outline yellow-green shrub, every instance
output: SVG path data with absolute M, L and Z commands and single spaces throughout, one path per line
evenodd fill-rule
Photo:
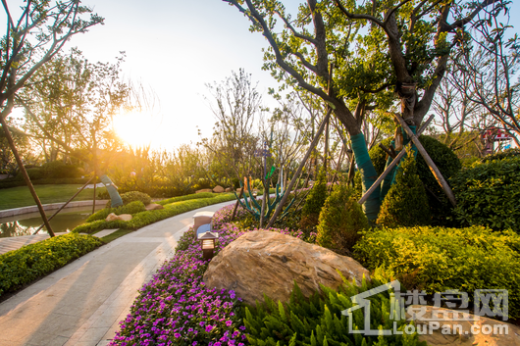
M 512 231 L 496 232 L 484 227 L 476 226 L 467 228 L 422 227 L 386 229 L 374 230 L 365 234 L 364 238 L 355 245 L 355 257 L 370 270 L 380 266 L 393 273 L 409 289 L 414 288 L 424 290 L 428 293 L 441 292 L 451 289 L 457 289 L 469 293 L 470 299 L 476 289 L 507 289 L 509 293 L 509 313 L 512 318 L 520 318 L 520 236 Z

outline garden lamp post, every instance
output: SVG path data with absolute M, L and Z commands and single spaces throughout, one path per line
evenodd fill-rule
M 198 236 L 198 239 L 201 243 L 202 250 L 203 254 L 203 258 L 206 260 L 211 260 L 209 259 L 213 258 L 215 245 L 216 241 L 218 238 L 218 233 L 214 232 L 206 231 L 208 232 L 203 233 Z

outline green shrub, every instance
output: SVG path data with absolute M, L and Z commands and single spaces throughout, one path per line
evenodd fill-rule
M 353 191 L 348 189 L 343 185 L 338 185 L 327 199 L 320 214 L 316 241 L 318 245 L 328 248 L 342 255 L 350 255 L 352 249 L 355 244 L 361 237 L 361 232 L 369 227 L 368 220 L 363 211 L 361 206 L 353 196 Z
M 479 164 L 472 168 L 463 170 L 460 174 L 450 180 L 457 202 L 457 206 L 454 211 L 457 218 L 464 226 L 475 225 L 484 225 L 496 230 L 501 230 L 510 228 L 520 233 L 520 158 L 511 157 L 497 161 L 489 161 L 483 164 Z
M 509 289 L 509 313 L 512 318 L 520 318 L 520 236 L 511 231 L 497 232 L 478 226 L 467 228 L 421 227 L 374 230 L 365 234 L 355 247 L 356 258 L 369 269 L 382 267 L 395 275 L 407 289 L 415 289 L 424 290 L 428 293 L 443 292 L 449 289 L 456 289 L 469 293 L 470 299 L 476 289 Z
M 93 250 L 103 244 L 100 240 L 94 237 L 88 235 L 70 234 L 71 233 L 51 238 L 37 243 L 24 246 L 20 249 L 11 251 L 4 254 L 0 255 L 0 295 L 5 293 L 12 292 L 33 281 L 65 265 L 71 261 Z
M 411 150 L 403 160 L 397 172 L 396 183 L 391 187 L 382 203 L 379 215 L 377 220 L 377 224 L 388 227 L 409 226 L 427 225 L 430 221 L 430 210 L 426 194 L 425 189 L 417 173 L 416 164 L 413 154 Z
M 145 211 L 134 214 L 131 221 L 122 221 L 118 220 L 108 222 L 104 220 L 100 220 L 85 223 L 76 227 L 72 232 L 81 233 L 86 233 L 91 234 L 104 229 L 110 229 L 114 228 L 125 229 L 137 229 L 147 225 L 179 214 L 210 205 L 230 201 L 235 199 L 235 196 L 231 194 L 218 194 L 217 196 L 210 198 L 190 200 L 173 203 L 165 205 L 165 208 L 161 210 Z
M 389 345 L 398 346 L 402 345 L 413 346 L 418 345 L 427 346 L 426 342 L 419 342 L 417 333 L 409 334 L 381 336 L 367 336 L 360 334 L 349 333 L 349 317 L 342 314 L 344 310 L 353 307 L 351 297 L 380 285 L 381 281 L 373 279 L 371 283 L 364 282 L 360 288 L 347 282 L 337 291 L 321 286 L 322 296 L 316 293 L 308 299 L 303 296 L 296 284 L 288 304 L 277 303 L 265 296 L 265 303 L 257 304 L 255 308 L 246 307 L 244 321 L 246 328 L 248 341 L 251 345 L 262 346 L 293 346 L 297 345 L 306 346 Z M 371 329 L 393 329 L 393 322 L 389 315 L 390 299 L 389 292 L 387 291 L 370 297 L 370 306 Z M 364 329 L 364 308 L 353 311 L 352 329 Z M 397 330 L 403 331 L 407 321 L 397 321 Z
M 86 222 L 92 222 L 98 220 L 105 220 L 107 216 L 111 213 L 118 215 L 125 214 L 135 214 L 139 212 L 145 211 L 145 205 L 140 201 L 135 201 L 125 205 L 115 208 L 105 208 L 98 211 L 92 215 L 87 218 Z
M 52 161 L 54 162 L 49 162 L 42 165 L 42 170 L 46 178 L 54 179 L 71 178 L 77 178 L 81 177 L 83 173 L 82 169 L 75 165 L 66 164 L 62 161 Z
M 44 172 L 39 168 L 30 168 L 26 170 L 31 180 L 38 180 L 43 178 L 44 176 Z M 20 171 L 17 175 L 17 179 L 22 180 L 23 180 L 23 177 Z
M 417 154 L 416 162 L 417 172 L 426 189 L 426 193 L 431 211 L 430 215 L 432 216 L 430 223 L 441 225 L 451 225 L 453 224 L 449 221 L 453 219 L 451 206 L 445 194 L 437 182 L 431 171 L 421 155 Z M 454 176 L 460 171 L 462 166 L 458 157 L 450 148 L 433 137 L 422 135 L 418 137 L 421 143 L 439 169 L 446 180 Z M 379 176 L 383 172 L 387 159 L 386 153 L 378 146 L 374 146 L 369 152 L 371 159 Z M 381 142 L 389 148 L 392 138 L 388 138 Z
M 436 180 L 421 154 L 417 154 L 417 171 L 421 180 L 424 184 L 427 191 L 427 196 L 432 218 L 430 224 L 434 225 L 451 226 L 459 226 L 452 222 L 453 218 L 452 213 L 453 209 L 446 195 Z M 426 150 L 446 180 L 454 176 L 460 172 L 462 165 L 456 154 L 448 147 L 434 138 L 429 136 L 420 136 L 420 140 Z
M 322 169 L 319 174 L 317 180 L 313 186 L 311 190 L 307 196 L 302 210 L 302 217 L 300 225 L 302 229 L 308 231 L 316 227 L 319 221 L 319 215 L 328 196 L 326 181 L 326 176 L 324 170 Z
M 183 196 L 175 197 L 167 199 L 157 202 L 159 204 L 163 205 L 170 204 L 176 202 L 194 199 L 209 198 L 211 198 L 215 196 L 217 196 L 213 193 L 207 192 L 209 193 L 205 193 L 191 194 Z
M 151 197 L 148 195 L 144 193 L 137 191 L 132 191 L 121 194 L 121 195 L 124 205 L 126 205 L 132 202 L 136 201 L 140 201 L 145 205 L 147 205 L 151 203 Z
M 520 149 L 516 148 L 511 148 L 496 153 L 491 155 L 486 156 L 480 161 L 485 162 L 487 162 L 495 160 L 500 160 L 508 158 L 519 157 L 520 155 Z

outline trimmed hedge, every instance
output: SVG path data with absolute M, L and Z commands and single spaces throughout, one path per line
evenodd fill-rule
M 136 201 L 140 201 L 145 205 L 147 205 L 151 203 L 151 198 L 148 194 L 137 191 L 129 191 L 131 192 L 127 192 L 120 195 L 124 205 L 128 205 L 128 204 Z
M 146 211 L 140 212 L 134 215 L 131 221 L 122 221 L 118 220 L 108 222 L 104 220 L 99 220 L 77 226 L 72 232 L 91 234 L 104 229 L 111 229 L 115 228 L 124 229 L 137 229 L 158 221 L 196 209 L 215 204 L 231 201 L 236 199 L 234 195 L 230 194 L 220 194 L 215 197 L 183 201 L 165 205 L 165 208 L 160 210 Z
M 468 228 L 420 227 L 373 230 L 366 233 L 364 237 L 355 247 L 356 258 L 368 268 L 372 270 L 380 267 L 396 276 L 406 288 L 424 290 L 428 293 L 443 292 L 450 289 L 456 289 L 468 293 L 470 300 L 476 289 L 507 289 L 509 293 L 509 314 L 512 319 L 520 318 L 520 247 L 520 236 L 511 231 L 497 232 L 478 226 Z
M 87 223 L 92 222 L 98 220 L 105 220 L 107 216 L 111 213 L 118 215 L 125 214 L 137 214 L 135 213 L 146 211 L 145 206 L 142 201 L 136 201 L 130 203 L 126 205 L 115 208 L 105 208 L 100 210 L 88 217 L 86 221 Z
M 188 195 L 175 197 L 164 200 L 157 202 L 157 204 L 159 204 L 164 205 L 182 201 L 196 199 L 207 198 L 211 198 L 215 196 L 216 196 L 216 194 L 209 192 L 204 192 L 206 193 L 190 194 Z
M 472 168 L 463 170 L 460 174 L 450 180 L 457 202 L 457 206 L 454 211 L 457 219 L 465 226 L 478 225 L 487 226 L 495 230 L 501 230 L 510 228 L 516 232 L 520 232 L 520 158 L 514 157 L 501 160 L 492 161 L 477 165 Z
M 54 237 L 37 243 L 24 246 L 20 249 L 11 251 L 4 254 L 0 255 L 0 295 L 14 291 L 31 282 L 65 265 L 75 259 L 89 252 L 102 245 L 102 241 L 89 235 L 69 234 Z

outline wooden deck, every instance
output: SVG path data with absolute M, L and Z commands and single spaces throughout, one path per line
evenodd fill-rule
M 33 235 L 13 237 L 0 238 L 0 254 L 3 254 L 9 251 L 16 250 L 26 245 L 35 243 L 49 238 L 49 234 L 36 234 L 38 235 Z M 64 233 L 57 233 L 57 235 L 66 234 Z

